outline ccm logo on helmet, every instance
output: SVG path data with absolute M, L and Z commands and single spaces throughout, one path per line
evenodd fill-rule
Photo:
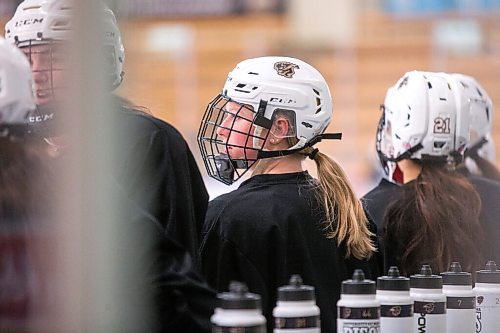
M 52 112 L 51 114 L 49 114 L 41 116 L 35 116 L 29 117 L 29 122 L 31 123 L 35 123 L 42 122 L 53 119 L 54 115 Z
M 36 24 L 40 24 L 43 22 L 44 18 L 43 17 L 41 18 L 35 18 L 22 20 L 18 21 L 15 23 L 15 27 L 19 27 L 23 26 Z
M 292 99 L 286 99 L 282 98 L 274 97 L 269 100 L 269 102 L 271 102 L 285 104 L 291 104 L 296 103 L 296 101 Z

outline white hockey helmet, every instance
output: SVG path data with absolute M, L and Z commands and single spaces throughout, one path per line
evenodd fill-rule
M 462 159 L 464 151 L 469 141 L 469 112 L 464 112 L 467 108 L 468 101 L 455 79 L 450 75 L 443 73 L 413 71 L 407 73 L 392 87 L 388 89 L 383 106 L 383 112 L 379 124 L 377 135 L 377 150 L 386 173 L 390 179 L 394 178 L 393 174 L 396 170 L 394 162 L 405 159 L 436 160 L 448 161 L 452 159 L 456 162 Z
M 27 60 L 19 49 L 11 44 L 7 43 L 5 39 L 0 37 L 0 127 L 2 128 L 1 135 L 10 134 L 12 129 L 25 129 L 31 115 L 35 109 L 35 100 L 32 88 L 32 77 L 30 67 Z
M 25 0 L 18 7 L 13 17 L 5 26 L 5 36 L 7 40 L 21 48 L 30 46 L 71 40 L 72 36 L 73 8 L 73 4 L 74 0 Z M 115 15 L 103 2 L 102 4 L 100 22 L 103 27 L 103 38 L 109 57 L 111 81 L 113 89 L 118 87 L 122 81 L 123 77 L 123 66 L 125 58 L 124 48 Z
M 451 75 L 459 82 L 464 94 L 469 101 L 470 121 L 470 143 L 467 151 L 474 150 L 480 150 L 485 144 L 492 147 L 491 130 L 492 126 L 494 109 L 492 101 L 487 93 L 479 83 L 471 76 L 456 73 Z M 488 158 L 489 153 L 484 157 Z
M 241 177 L 258 159 L 283 156 L 295 153 L 324 139 L 340 139 L 340 134 L 323 134 L 331 120 L 333 111 L 330 91 L 325 80 L 318 70 L 301 60 L 287 57 L 261 57 L 242 61 L 229 73 L 222 92 L 207 107 L 198 135 L 199 146 L 209 175 L 223 183 L 230 184 Z M 233 123 L 228 127 L 222 124 L 227 113 L 225 106 L 231 101 L 241 105 L 234 117 L 238 118 L 242 109 L 251 109 L 253 113 L 251 121 L 252 130 L 243 134 L 254 143 L 252 147 L 238 147 L 246 150 L 243 158 L 233 158 L 228 154 L 231 144 L 222 140 L 217 134 L 218 129 L 224 128 L 229 132 L 228 136 L 237 133 Z M 291 116 L 292 123 L 286 137 L 296 138 L 297 143 L 286 150 L 272 151 L 264 149 L 274 116 L 279 112 L 285 112 Z M 254 151 L 253 157 L 250 151 Z

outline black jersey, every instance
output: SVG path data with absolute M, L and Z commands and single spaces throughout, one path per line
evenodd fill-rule
M 468 174 L 468 178 L 475 188 L 481 199 L 481 207 L 480 220 L 486 239 L 484 250 L 485 259 L 490 260 L 500 261 L 500 220 L 497 219 L 500 214 L 500 183 L 480 177 Z M 384 221 L 384 216 L 388 207 L 396 198 L 402 186 L 389 182 L 383 178 L 379 184 L 362 198 L 363 203 L 370 216 L 372 217 L 378 228 L 379 234 L 383 233 Z M 384 251 L 385 245 L 382 238 L 381 243 L 381 248 L 385 253 L 385 268 L 393 264 L 397 264 L 397 260 L 392 253 L 400 253 L 398 246 L 404 246 L 399 243 L 386 245 L 391 248 Z
M 213 313 L 216 302 L 216 296 L 215 291 L 211 289 L 200 275 L 193 263 L 191 255 L 179 244 L 159 229 L 154 228 L 152 223 L 135 226 L 134 232 L 149 232 L 152 239 L 141 244 L 142 257 L 135 254 L 130 256 L 129 260 L 134 259 L 141 262 L 146 268 L 148 292 L 143 293 L 152 297 L 154 309 L 146 313 L 152 320 L 150 332 L 167 332 L 204 333 L 211 332 L 210 317 Z M 149 230 L 144 230 L 146 226 Z
M 127 198 L 124 191 L 115 181 L 111 180 L 106 184 L 108 193 L 113 196 L 119 207 L 116 212 L 120 227 L 114 230 L 112 243 L 106 245 L 108 251 L 112 250 L 116 253 L 120 253 L 121 261 L 116 267 L 121 269 L 117 275 L 120 279 L 115 285 L 115 292 L 124 303 L 107 311 L 121 319 L 117 325 L 119 331 L 209 333 L 211 328 L 210 318 L 215 307 L 215 291 L 208 286 L 193 263 L 191 256 L 180 244 L 165 233 L 162 225 L 153 217 Z
M 216 299 L 215 291 L 211 289 L 200 275 L 194 264 L 191 256 L 179 243 L 164 232 L 163 226 L 152 216 L 127 199 L 119 186 L 110 181 L 110 190 L 121 207 L 118 212 L 121 228 L 115 231 L 114 238 L 116 246 L 116 253 L 120 253 L 122 259 L 120 276 L 122 280 L 117 286 L 121 299 L 127 302 L 118 308 L 124 312 L 117 315 L 123 318 L 118 329 L 123 331 L 207 333 L 211 331 L 210 317 L 213 313 Z M 142 314 L 144 321 L 139 321 L 133 316 L 137 313 Z
M 362 197 L 361 200 L 367 213 L 377 226 L 377 229 L 380 245 L 381 252 L 384 248 L 384 243 L 381 237 L 383 232 L 383 222 L 385 211 L 391 201 L 392 202 L 396 197 L 400 186 L 385 179 L 381 179 L 378 185 Z
M 102 182 L 98 187 L 113 199 L 114 214 L 117 222 L 112 234 L 112 241 L 108 243 L 96 242 L 84 245 L 89 260 L 109 253 L 120 254 L 119 264 L 112 264 L 113 276 L 118 277 L 118 281 L 113 281 L 113 293 L 124 301 L 120 306 L 106 307 L 106 316 L 120 319 L 117 323 L 117 331 L 209 333 L 211 329 L 210 318 L 215 306 L 215 293 L 202 278 L 190 254 L 178 241 L 165 232 L 165 228 L 156 218 L 139 207 L 108 171 L 97 168 L 93 171 L 103 171 L 106 177 L 98 177 Z M 57 193 L 57 197 L 71 198 L 79 203 L 82 208 L 96 205 L 90 194 L 83 194 L 64 183 L 44 180 L 70 167 L 75 157 L 75 150 L 69 150 L 46 164 L 41 160 L 32 160 L 57 172 L 35 173 L 36 177 L 21 179 L 29 185 L 35 199 L 37 206 L 25 202 L 26 206 L 15 207 L 16 220 L 0 219 L 0 272 L 2 268 L 2 261 L 16 265 L 9 275 L 0 279 L 0 287 L 15 285 L 14 292 L 0 295 L 0 327 L 13 315 L 13 321 L 30 322 L 26 319 L 35 318 L 46 313 L 44 309 L 52 304 L 55 285 L 51 273 L 42 268 L 47 265 L 46 257 L 32 255 L 33 249 L 48 250 L 48 262 L 54 259 L 49 250 L 55 246 L 49 246 L 55 226 L 52 217 L 54 207 L 52 196 L 44 196 L 45 193 Z M 107 209 L 98 208 L 92 215 L 92 219 L 97 219 L 104 224 L 109 223 Z M 108 288 L 98 284 L 105 281 L 92 279 L 92 283 L 99 289 Z M 45 187 L 32 186 L 41 180 L 37 177 L 43 177 Z M 37 288 L 33 288 L 29 283 L 34 277 L 37 281 Z M 93 175 L 87 174 L 87 181 L 92 181 Z M 80 209 L 74 212 L 79 217 Z M 24 185 L 17 182 L 14 186 Z M 26 216 L 31 218 L 24 222 Z
M 481 199 L 481 207 L 480 220 L 485 236 L 485 243 L 483 247 L 484 255 L 486 260 L 493 260 L 500 263 L 500 182 L 473 175 L 470 175 L 468 178 L 474 186 L 478 193 Z
M 199 239 L 208 203 L 208 194 L 198 167 L 188 145 L 179 132 L 169 124 L 145 113 L 121 107 L 114 115 L 115 128 L 124 133 L 124 140 L 121 144 L 117 165 L 117 177 L 120 183 L 129 195 L 130 199 L 160 222 L 167 235 L 180 244 L 190 253 L 197 267 L 199 267 L 198 253 Z
M 336 303 L 340 296 L 341 281 L 350 278 L 354 268 L 362 268 L 368 278 L 375 278 L 378 274 L 378 257 L 374 256 L 369 260 L 345 259 L 345 246 L 337 246 L 336 240 L 325 238 L 321 223 L 325 217 L 323 209 L 316 199 L 312 188 L 314 180 L 307 172 L 257 175 L 244 182 L 237 190 L 219 197 L 209 203 L 201 247 L 202 269 L 208 283 L 220 291 L 226 291 L 231 280 L 247 282 L 250 291 L 261 295 L 263 303 L 263 312 L 267 319 L 269 333 L 273 328 L 272 310 L 277 300 L 277 287 L 287 284 L 291 274 L 301 274 L 305 284 L 316 287 L 316 301 L 321 310 L 321 320 L 322 332 L 336 332 Z

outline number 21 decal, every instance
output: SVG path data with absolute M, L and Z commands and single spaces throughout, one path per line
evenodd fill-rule
M 451 130 L 450 125 L 451 120 L 450 119 L 449 117 L 443 119 L 439 117 L 434 119 L 434 133 L 445 134 L 449 134 Z

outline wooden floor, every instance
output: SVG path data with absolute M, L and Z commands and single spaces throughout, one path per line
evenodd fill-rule
M 170 122 L 182 132 L 192 147 L 194 153 L 199 157 L 195 139 L 201 117 L 207 103 L 221 90 L 228 72 L 240 61 L 246 58 L 267 55 L 286 55 L 302 58 L 318 68 L 323 73 L 330 85 L 334 99 L 334 116 L 330 130 L 344 132 L 344 139 L 340 142 L 329 142 L 320 144 L 321 150 L 328 152 L 343 164 L 360 195 L 369 187 L 376 161 L 374 150 L 374 137 L 381 104 L 387 88 L 406 72 L 413 69 L 439 71 L 461 72 L 475 76 L 490 94 L 495 105 L 500 109 L 500 16 L 492 14 L 472 17 L 479 25 L 483 33 L 484 41 L 480 50 L 470 55 L 455 55 L 439 51 L 433 44 L 432 35 L 437 19 L 395 19 L 379 14 L 369 14 L 360 18 L 357 38 L 351 47 L 337 50 L 330 45 L 309 50 L 302 48 L 289 37 L 286 20 L 280 16 L 261 15 L 245 17 L 153 21 L 134 21 L 120 22 L 126 49 L 126 78 L 118 93 L 131 99 L 137 104 L 146 106 L 157 116 Z M 496 116 L 493 134 L 500 155 L 500 117 Z

